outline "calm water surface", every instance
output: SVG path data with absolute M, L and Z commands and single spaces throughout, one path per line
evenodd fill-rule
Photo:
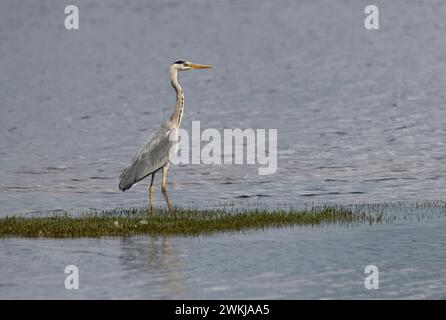
M 443 200 L 446 189 L 446 118 L 445 95 L 446 3 L 442 1 L 377 1 L 381 14 L 380 31 L 366 31 L 363 26 L 365 3 L 351 0 L 283 1 L 142 1 L 78 1 L 81 19 L 78 32 L 63 29 L 64 4 L 54 0 L 24 1 L 5 0 L 0 2 L 0 216 L 60 209 L 72 211 L 146 205 L 148 185 L 145 181 L 123 194 L 117 188 L 119 174 L 148 134 L 169 116 L 175 101 L 166 73 L 170 63 L 180 58 L 217 65 L 213 70 L 180 74 L 187 101 L 182 127 L 190 130 L 192 121 L 201 121 L 201 128 L 278 128 L 278 170 L 274 176 L 258 176 L 256 166 L 231 166 L 183 165 L 170 168 L 168 188 L 174 204 L 202 207 L 235 201 L 241 205 L 259 202 L 265 206 L 333 202 L 343 204 L 369 202 Z M 421 222 L 356 228 L 301 228 L 193 238 L 154 238 L 59 240 L 0 239 L 0 298 L 62 297 L 67 298 L 317 298 L 446 297 L 444 218 Z M 382 270 L 381 289 L 373 292 L 363 289 L 364 266 L 375 262 Z M 74 292 L 63 290 L 64 266 L 78 263 L 81 274 L 81 290 Z M 160 191 L 156 195 L 156 205 L 165 205 Z
M 446 219 L 426 223 L 368 226 L 349 228 L 336 227 L 318 228 L 297 228 L 240 234 L 226 234 L 209 237 L 185 238 L 148 238 L 60 240 L 1 239 L 0 258 L 2 262 L 2 277 L 0 283 L 0 298 L 114 298 L 211 299 L 298 298 L 344 298 L 446 298 L 445 231 Z M 64 267 L 72 263 L 79 267 L 80 289 L 76 291 L 64 289 Z M 364 268 L 371 263 L 379 267 L 380 286 L 378 290 L 366 290 L 364 286 Z

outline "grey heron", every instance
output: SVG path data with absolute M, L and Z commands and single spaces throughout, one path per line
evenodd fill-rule
M 152 213 L 153 207 L 154 178 L 157 172 L 162 170 L 162 185 L 161 189 L 170 212 L 173 213 L 173 209 L 166 190 L 166 179 L 169 166 L 178 146 L 178 128 L 180 127 L 184 108 L 184 94 L 182 88 L 179 83 L 177 77 L 179 71 L 183 71 L 195 69 L 206 69 L 213 66 L 193 63 L 188 61 L 179 60 L 172 64 L 169 71 L 171 84 L 176 94 L 176 101 L 175 108 L 170 118 L 161 125 L 145 142 L 138 150 L 127 167 L 125 168 L 120 176 L 119 189 L 126 192 L 134 184 L 151 175 L 151 181 L 149 189 L 149 196 L 150 210 Z

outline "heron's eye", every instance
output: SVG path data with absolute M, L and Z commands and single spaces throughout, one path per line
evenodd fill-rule
M 179 61 L 175 61 L 174 64 L 185 64 L 185 61 L 181 60 L 177 60 Z

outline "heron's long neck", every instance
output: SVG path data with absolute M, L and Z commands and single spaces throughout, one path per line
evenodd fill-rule
M 177 127 L 180 127 L 181 122 L 183 113 L 184 105 L 184 96 L 183 91 L 177 79 L 177 71 L 175 70 L 171 70 L 170 73 L 170 77 L 172 86 L 174 89 L 176 93 L 176 102 L 175 109 L 173 113 L 170 118 L 170 121 L 174 123 Z

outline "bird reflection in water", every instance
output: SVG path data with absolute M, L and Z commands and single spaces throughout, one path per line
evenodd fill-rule
M 144 278 L 148 280 L 144 284 L 152 297 L 155 292 L 158 298 L 163 299 L 179 297 L 183 294 L 182 278 L 179 253 L 175 248 L 170 247 L 168 237 L 150 237 L 148 238 L 134 237 L 129 238 L 127 237 L 122 239 L 121 246 L 123 252 L 120 258 L 125 268 L 133 273 L 138 272 L 138 279 Z M 147 277 L 141 277 L 139 273 L 147 273 Z

